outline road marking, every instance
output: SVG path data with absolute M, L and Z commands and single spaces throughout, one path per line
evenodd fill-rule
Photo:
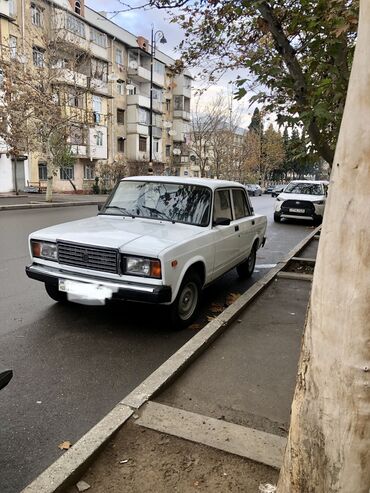
M 256 264 L 255 268 L 265 269 L 269 269 L 273 268 L 278 264 L 274 263 L 276 264 Z

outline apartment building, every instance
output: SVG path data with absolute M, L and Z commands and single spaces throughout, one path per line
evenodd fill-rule
M 147 174 L 150 155 L 149 134 L 152 119 L 152 158 L 154 174 L 185 174 L 189 159 L 188 151 L 191 89 L 191 74 L 186 72 L 174 77 L 169 69 L 175 61 L 150 45 L 148 40 L 141 36 L 135 36 L 108 19 L 104 14 L 96 12 L 85 5 L 83 0 L 1 0 L 0 25 L 1 48 L 6 47 L 10 56 L 24 59 L 24 63 L 33 65 L 36 69 L 45 66 L 50 45 L 46 38 L 52 38 L 54 51 L 52 65 L 54 72 L 53 89 L 64 109 L 64 113 L 70 122 L 67 139 L 75 158 L 74 165 L 58 169 L 53 180 L 53 191 L 89 190 L 102 165 L 124 164 L 126 174 Z M 47 158 L 40 152 L 34 151 L 15 159 L 5 153 L 6 144 L 0 142 L 0 192 L 21 189 L 28 183 L 47 183 Z M 152 52 L 153 56 L 153 72 L 151 76 Z M 149 105 L 152 91 L 152 111 Z

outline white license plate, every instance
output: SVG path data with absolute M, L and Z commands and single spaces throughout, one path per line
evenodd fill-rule
M 289 212 L 296 213 L 304 213 L 305 211 L 305 209 L 291 208 L 290 207 Z
M 59 279 L 59 291 L 86 299 L 91 300 L 101 300 L 110 299 L 112 296 L 113 290 L 105 286 L 94 284 L 81 282 L 70 280 L 65 280 Z

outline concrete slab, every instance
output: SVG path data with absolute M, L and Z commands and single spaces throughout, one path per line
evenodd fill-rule
M 316 259 L 319 241 L 312 241 L 296 256 L 304 258 Z
M 158 431 L 199 443 L 262 463 L 277 469 L 281 468 L 286 443 L 286 439 L 275 435 L 208 417 L 149 401 L 144 407 L 136 424 Z
M 277 279 L 263 291 L 261 295 L 239 315 L 239 319 L 203 354 L 194 362 L 191 367 L 168 388 L 156 397 L 155 401 L 171 406 L 267 432 L 285 436 L 289 426 L 291 401 L 293 396 L 303 328 L 310 291 L 311 283 L 291 280 Z

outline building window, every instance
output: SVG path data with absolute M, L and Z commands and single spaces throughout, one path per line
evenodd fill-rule
M 95 177 L 95 168 L 93 164 L 88 164 L 84 165 L 84 179 L 87 180 L 93 180 Z
M 149 125 L 150 123 L 150 115 L 149 111 L 145 109 L 140 107 L 139 110 L 139 122 L 140 124 Z
M 75 91 L 74 91 L 70 93 L 68 97 L 68 106 L 73 107 L 80 108 L 84 108 L 84 96 L 83 94 L 79 94 Z
M 156 60 L 154 60 L 154 72 L 160 75 L 164 75 L 165 69 L 165 68 L 164 64 Z
M 142 136 L 139 136 L 139 151 L 144 152 L 148 151 L 147 150 L 147 138 Z
M 129 96 L 130 95 L 136 95 L 137 93 L 137 86 L 136 86 L 132 84 L 128 85 L 130 86 L 127 86 Z
M 123 53 L 121 49 L 116 48 L 115 53 L 115 60 L 117 64 L 122 65 L 123 65 Z
M 120 136 L 117 140 L 117 151 L 123 153 L 125 149 L 125 139 L 121 137 Z
M 171 101 L 170 99 L 166 99 L 166 112 L 170 112 L 170 107 Z
M 174 99 L 174 110 L 182 110 L 184 109 L 183 96 L 175 96 Z
M 44 162 L 39 162 L 38 165 L 38 176 L 39 180 L 47 180 L 47 164 Z
M 97 131 L 95 135 L 96 145 L 100 147 L 103 146 L 103 132 L 101 131 Z
M 162 90 L 154 87 L 152 89 L 153 101 L 160 103 L 162 102 Z
M 193 171 L 193 176 L 195 177 L 199 177 L 199 171 Z
M 171 147 L 170 145 L 166 145 L 166 157 L 170 157 L 171 155 Z
M 78 13 L 76 14 L 81 15 L 81 3 L 78 1 L 76 1 L 75 4 L 75 13 Z
M 73 165 L 71 166 L 65 166 L 60 168 L 60 179 L 63 180 L 73 180 L 74 178 L 74 167 Z
M 17 57 L 17 38 L 14 36 L 9 35 L 9 46 L 10 58 L 14 59 L 15 58 Z
M 107 44 L 107 38 L 106 34 L 99 31 L 91 27 L 90 28 L 90 40 L 94 43 L 104 48 L 106 48 Z
M 138 52 L 136 51 L 129 51 L 128 56 L 128 65 L 130 66 L 131 63 L 134 62 L 137 64 L 138 64 L 139 60 Z
M 117 80 L 117 94 L 120 95 L 124 95 L 124 92 L 125 84 L 124 80 Z
M 44 65 L 44 50 L 41 48 L 34 46 L 32 50 L 33 52 L 33 65 L 37 67 L 43 67 Z
M 40 7 L 33 3 L 31 3 L 31 16 L 32 24 L 36 26 L 41 27 L 42 25 L 42 10 Z
M 153 149 L 155 153 L 159 153 L 159 139 L 154 139 L 153 144 Z
M 120 124 L 124 124 L 125 122 L 125 110 L 121 109 L 117 109 L 117 123 Z
M 85 38 L 85 26 L 84 22 L 83 22 L 74 16 L 70 14 L 67 14 L 67 16 L 66 29 L 71 32 L 81 37 Z
M 98 96 L 93 96 L 92 103 L 92 108 L 94 113 L 99 113 L 99 115 L 102 111 L 102 98 Z
M 191 89 L 191 78 L 186 76 L 184 76 L 184 85 L 186 89 Z
M 101 60 L 96 59 L 92 59 L 91 62 L 91 76 L 93 79 L 97 79 L 102 81 L 107 82 L 108 67 L 107 63 Z
M 9 0 L 9 15 L 10 17 L 14 17 L 16 16 L 17 8 L 17 1 L 15 0 Z

